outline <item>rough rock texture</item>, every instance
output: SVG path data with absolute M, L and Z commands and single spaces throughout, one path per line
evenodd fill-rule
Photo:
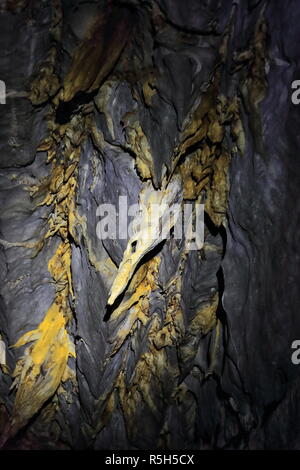
M 259 0 L 97 0 L 5 0 L 0 4 L 0 79 L 6 83 L 7 103 L 0 106 L 0 288 L 0 443 L 6 449 L 296 449 L 300 447 L 300 390 L 297 367 L 291 361 L 291 343 L 300 337 L 297 282 L 299 274 L 298 233 L 299 206 L 297 196 L 299 180 L 299 111 L 291 101 L 291 82 L 299 77 L 299 1 Z M 187 239 L 165 239 L 161 234 L 147 246 L 138 236 L 101 240 L 97 231 L 100 204 L 119 204 L 119 196 L 127 196 L 128 205 L 147 201 L 205 204 L 204 246 L 199 250 L 188 251 Z

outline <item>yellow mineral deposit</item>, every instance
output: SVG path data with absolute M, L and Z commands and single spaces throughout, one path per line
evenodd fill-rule
M 55 299 L 42 321 L 35 329 L 24 334 L 15 344 L 15 348 L 28 345 L 18 362 L 12 375 L 14 379 L 13 385 L 17 390 L 11 419 L 5 430 L 1 444 L 14 435 L 21 428 L 40 410 L 44 403 L 56 393 L 61 383 L 70 378 L 74 381 L 74 374 L 68 366 L 68 358 L 75 355 L 75 349 L 71 338 L 67 331 L 67 326 L 72 316 L 70 305 L 70 299 L 74 298 L 71 270 L 71 247 L 68 235 L 74 235 L 74 226 L 77 221 L 75 206 L 75 202 L 77 183 L 77 170 L 81 144 L 86 137 L 85 126 L 88 120 L 84 117 L 80 123 L 75 119 L 68 124 L 60 127 L 49 120 L 49 129 L 53 131 L 39 146 L 38 151 L 48 151 L 48 161 L 52 166 L 48 179 L 39 186 L 31 187 L 30 192 L 33 197 L 44 195 L 43 200 L 36 205 L 47 205 L 52 207 L 48 220 L 48 229 L 40 243 L 38 251 L 42 249 L 47 239 L 57 236 L 60 241 L 54 253 L 48 264 L 48 269 L 53 279 L 56 291 Z M 65 149 L 59 161 L 56 154 L 60 152 L 60 147 Z
M 108 305 L 113 305 L 116 299 L 120 296 L 127 286 L 138 264 L 144 256 L 157 246 L 164 238 L 164 234 L 169 233 L 170 229 L 175 225 L 179 212 L 172 217 L 167 217 L 162 221 L 160 213 L 156 208 L 165 205 L 168 207 L 176 202 L 180 202 L 182 189 L 181 188 L 181 182 L 179 177 L 175 177 L 171 182 L 160 190 L 154 190 L 151 183 L 147 182 L 140 194 L 140 198 L 139 202 L 141 210 L 141 216 L 136 216 L 136 223 L 139 228 L 137 232 L 133 234 L 129 240 L 121 263 L 119 267 L 118 273 L 110 290 L 108 301 Z M 149 220 L 152 228 L 155 230 L 155 236 L 151 236 Z
M 118 351 L 125 341 L 134 331 L 137 326 L 138 319 L 144 327 L 149 322 L 149 310 L 150 304 L 148 298 L 151 292 L 158 288 L 158 270 L 160 262 L 160 257 L 155 257 L 143 264 L 138 270 L 130 282 L 127 292 L 131 297 L 126 301 L 123 301 L 119 307 L 114 310 L 109 321 L 117 324 L 117 320 L 124 314 L 122 320 L 118 324 L 113 336 L 109 341 L 113 344 L 113 348 L 109 355 L 112 356 Z
M 64 375 L 67 366 L 68 356 L 76 357 L 73 345 L 66 330 L 66 320 L 59 304 L 54 302 L 46 314 L 45 318 L 36 329 L 24 334 L 13 347 L 20 347 L 32 342 L 32 344 L 26 348 L 24 354 L 17 363 L 13 376 L 14 380 L 13 387 L 17 386 L 17 391 L 12 415 L 11 430 L 13 434 L 26 424 L 39 410 L 44 403 L 55 393 Z

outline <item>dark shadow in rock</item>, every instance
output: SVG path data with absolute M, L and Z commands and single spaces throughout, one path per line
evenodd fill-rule
M 97 93 L 96 91 L 89 93 L 85 92 L 81 92 L 76 95 L 73 99 L 67 102 L 60 101 L 56 113 L 56 122 L 62 125 L 68 123 L 71 119 L 73 115 L 79 111 L 80 106 L 87 104 L 92 101 L 92 100 Z

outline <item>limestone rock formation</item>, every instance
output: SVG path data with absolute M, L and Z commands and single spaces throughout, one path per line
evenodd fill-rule
M 293 340 L 300 340 L 298 231 L 299 141 L 300 110 L 291 100 L 292 82 L 299 77 L 300 6 L 298 1 L 236 0 L 4 0 L 0 6 L 0 79 L 6 86 L 6 104 L 0 104 L 0 444 L 5 449 L 300 449 L 300 395 L 299 368 L 291 360 Z M 136 216 L 142 227 L 125 236 L 99 237 L 100 205 L 118 207 L 120 198 L 146 212 Z M 204 241 L 199 249 L 190 250 L 187 237 L 164 236 L 164 229 L 174 232 L 179 210 L 187 203 L 194 212 L 197 204 L 204 204 Z M 144 241 L 151 203 L 178 206 L 173 216 L 152 212 L 157 238 Z

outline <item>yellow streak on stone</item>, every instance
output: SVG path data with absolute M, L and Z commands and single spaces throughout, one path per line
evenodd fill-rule
M 192 334 L 196 335 L 200 332 L 206 335 L 210 331 L 216 327 L 217 321 L 216 313 L 219 300 L 219 296 L 217 292 L 213 298 L 211 303 L 205 306 L 197 312 L 192 321 L 189 329 Z
M 211 187 L 208 188 L 207 193 L 207 200 L 205 204 L 205 209 L 209 215 L 216 226 L 219 226 L 226 221 L 227 202 L 228 194 L 228 180 L 227 176 L 230 159 L 229 155 L 227 153 L 223 153 L 215 162 L 213 168 L 214 168 L 212 182 Z
M 148 142 L 147 138 L 139 124 L 136 122 L 128 129 L 127 133 L 131 149 L 135 152 L 136 156 L 136 163 L 137 169 L 143 180 L 144 179 L 149 179 L 154 177 L 154 169 L 152 156 L 150 146 Z
M 72 285 L 71 266 L 71 247 L 69 242 L 65 241 L 60 243 L 56 252 L 50 260 L 48 264 L 48 269 L 56 283 L 62 283 L 66 285 L 73 298 L 74 296 Z
M 109 292 L 108 305 L 113 305 L 115 301 L 118 297 L 126 288 L 133 275 L 135 270 L 142 258 L 154 248 L 161 241 L 166 238 L 165 234 L 175 225 L 178 213 L 172 217 L 166 218 L 163 222 L 161 217 L 163 227 L 160 228 L 160 210 L 154 211 L 153 207 L 160 207 L 153 204 L 170 206 L 173 202 L 178 201 L 181 195 L 181 181 L 179 177 L 174 177 L 172 181 L 167 187 L 163 187 L 162 190 L 153 191 L 152 185 L 148 181 L 140 195 L 139 202 L 142 214 L 135 219 L 140 227 L 140 228 L 129 240 L 121 262 L 119 268 L 117 275 Z M 151 229 L 155 228 L 157 233 L 154 237 L 149 231 L 149 224 L 151 220 Z M 136 242 L 136 247 L 134 252 L 132 248 L 134 242 Z
M 64 375 L 66 368 L 69 355 L 75 356 L 75 353 L 66 330 L 66 320 L 58 304 L 54 302 L 46 314 L 45 318 L 36 329 L 24 334 L 13 347 L 20 347 L 25 345 L 29 342 L 34 341 L 34 344 L 28 347 L 22 357 L 18 362 L 13 375 L 15 379 L 14 385 L 18 385 L 12 418 L 12 428 L 14 433 L 28 422 L 41 407 L 56 391 Z
M 126 315 L 117 331 L 117 333 L 111 342 L 113 343 L 113 348 L 109 356 L 113 356 L 120 348 L 129 335 L 133 334 L 138 319 L 145 327 L 149 320 L 149 302 L 148 297 L 151 292 L 155 290 L 158 286 L 157 282 L 160 259 L 159 257 L 154 257 L 149 261 L 140 267 L 140 268 L 131 280 L 128 291 L 132 294 L 128 301 L 124 302 L 115 310 L 111 316 L 111 322 L 115 321 L 121 316 L 123 312 L 130 310 L 129 315 Z

